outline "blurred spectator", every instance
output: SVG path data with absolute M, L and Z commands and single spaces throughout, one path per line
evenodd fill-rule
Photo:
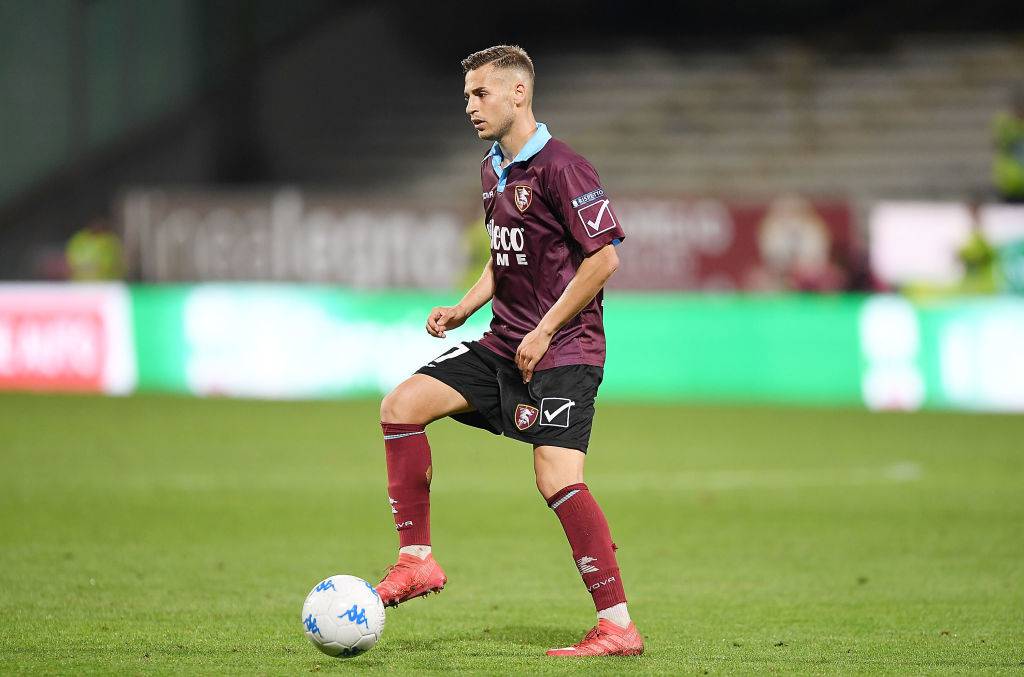
M 969 239 L 959 251 L 958 255 L 964 266 L 964 276 L 960 284 L 959 292 L 969 294 L 990 294 L 998 292 L 998 264 L 996 252 L 991 245 L 984 237 L 979 229 L 974 229 Z
M 466 227 L 463 238 L 463 246 L 466 252 L 466 265 L 462 275 L 459 289 L 465 289 L 470 287 L 478 281 L 487 262 L 491 255 L 490 241 L 487 236 L 482 219 L 477 217 L 472 220 Z
M 993 177 L 997 188 L 1004 200 L 1015 202 L 1024 202 L 1024 83 L 1014 89 L 1011 99 L 1011 110 L 999 113 L 994 119 L 993 128 L 996 150 L 993 168 Z
M 76 281 L 93 281 L 116 280 L 123 278 L 124 270 L 121 242 L 117 235 L 111 231 L 103 220 L 97 219 L 73 235 L 67 243 L 65 255 L 70 279 Z

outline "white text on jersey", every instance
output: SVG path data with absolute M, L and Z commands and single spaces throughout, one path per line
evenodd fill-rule
M 510 266 L 509 252 L 515 254 L 514 260 L 517 265 L 528 265 L 526 254 L 522 253 L 525 246 L 525 227 L 514 227 L 496 226 L 492 218 L 487 224 L 487 229 L 491 239 L 491 248 L 495 253 L 495 265 Z

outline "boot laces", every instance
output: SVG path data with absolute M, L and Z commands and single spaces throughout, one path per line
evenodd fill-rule
M 574 646 L 580 647 L 592 640 L 596 639 L 600 637 L 602 633 L 598 625 L 591 629 L 579 643 Z

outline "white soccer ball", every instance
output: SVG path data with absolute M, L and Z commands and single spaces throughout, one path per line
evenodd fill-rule
M 301 619 L 306 635 L 315 647 L 329 656 L 341 658 L 354 657 L 371 649 L 381 638 L 385 622 L 384 607 L 376 590 L 365 580 L 351 575 L 334 575 L 320 582 L 308 594 L 302 608 Z

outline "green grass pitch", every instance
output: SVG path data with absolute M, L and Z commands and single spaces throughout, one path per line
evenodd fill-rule
M 0 395 L 0 672 L 91 673 L 508 673 L 1024 673 L 1024 417 L 934 413 L 904 415 L 818 409 L 599 405 L 586 479 L 611 522 L 633 616 L 647 639 L 647 653 L 640 658 L 569 661 L 544 657 L 544 649 L 576 642 L 593 623 L 591 602 L 580 581 L 557 520 L 534 490 L 529 447 L 443 420 L 430 428 L 435 467 L 432 522 L 435 552 L 451 578 L 445 592 L 389 610 L 383 642 L 365 656 L 342 662 L 318 654 L 303 636 L 299 613 L 305 594 L 321 577 L 348 572 L 374 581 L 393 559 L 396 540 L 386 498 L 385 471 L 375 401 L 278 403 L 150 397 L 123 398 Z

